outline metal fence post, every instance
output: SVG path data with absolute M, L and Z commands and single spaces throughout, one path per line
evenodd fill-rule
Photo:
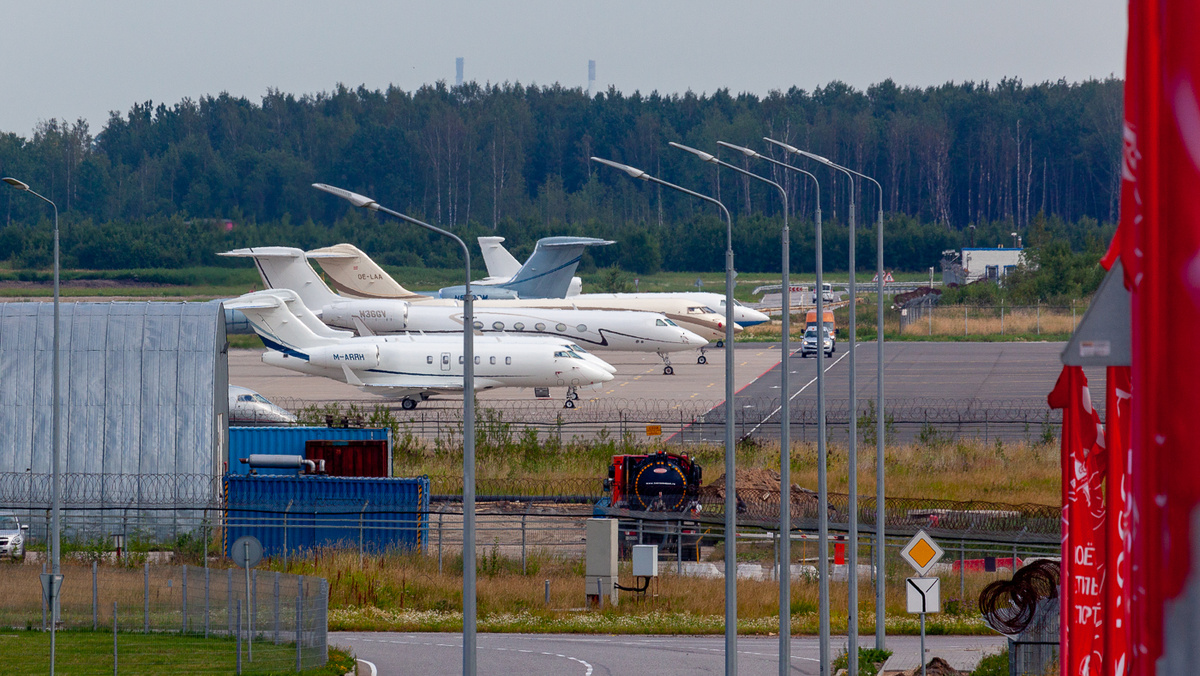
M 45 631 L 48 629 L 47 622 L 47 606 L 44 592 L 41 596 L 42 602 L 42 630 Z M 47 563 L 43 559 L 42 572 L 43 575 L 47 574 Z
M 144 562 L 144 633 L 148 633 L 149 629 L 149 561 Z
M 187 575 L 187 566 L 185 563 L 182 567 L 182 582 L 181 587 L 182 609 L 182 633 L 186 634 L 188 630 L 188 621 L 187 602 L 188 598 Z
M 285 573 L 288 569 L 288 537 L 288 513 L 293 502 L 294 501 L 290 500 L 285 509 L 283 521 L 283 566 Z
M 274 576 L 273 594 L 274 616 L 274 642 L 277 646 L 280 642 L 280 573 L 275 571 Z
M 210 604 L 210 573 L 211 569 L 205 566 L 204 599 L 204 632 L 205 638 L 209 638 L 210 628 L 211 607 Z
M 960 540 L 960 602 L 965 602 L 965 540 Z
M 546 578 L 545 583 L 545 605 L 548 607 L 550 603 L 550 580 Z
M 360 569 L 364 564 L 364 525 L 365 511 L 369 503 L 369 500 L 365 500 L 359 516 L 359 541 Z
M 439 511 L 438 514 L 438 524 L 437 528 L 438 538 L 438 543 L 437 547 L 438 555 L 438 572 L 440 576 L 443 571 L 443 539 L 442 535 L 443 529 L 443 512 Z
M 117 641 L 118 621 L 118 614 L 117 616 L 118 605 L 115 600 L 113 603 L 113 627 L 112 631 L 113 637 L 113 672 L 114 676 L 117 676 L 118 670 L 118 645 Z
M 248 624 L 248 659 L 253 662 L 253 645 L 254 629 L 257 623 L 257 568 L 251 572 L 251 593 L 247 608 Z
M 523 575 L 527 574 L 526 538 L 526 514 L 521 514 L 521 551 L 522 573 Z
M 295 615 L 296 621 L 295 639 L 296 653 L 296 659 L 295 670 L 298 672 L 302 670 L 302 662 L 301 651 L 302 635 L 301 633 L 303 608 L 300 593 L 298 593 L 296 599 L 296 611 Z
M 227 630 L 232 635 L 234 628 L 234 619 L 233 615 L 234 609 L 234 595 L 232 575 L 232 569 L 227 569 Z
M 236 610 L 237 614 L 236 625 L 236 673 L 240 675 L 242 672 L 242 619 L 241 615 L 242 607 L 242 602 L 239 598 L 236 603 Z
M 98 627 L 98 596 L 97 573 L 97 561 L 92 561 L 92 604 L 93 626 L 93 631 L 96 631 Z
M 1004 335 L 1005 331 L 1004 330 L 1004 301 L 1002 298 L 1001 303 L 1001 312 L 1000 316 L 1001 322 L 1001 335 Z
M 1037 334 L 1040 335 L 1040 299 L 1037 300 L 1036 312 Z
M 964 304 L 964 336 L 969 335 L 968 326 L 968 308 Z
M 683 548 L 683 534 L 682 521 L 678 521 L 677 524 L 678 533 L 677 546 L 677 574 L 682 574 Z

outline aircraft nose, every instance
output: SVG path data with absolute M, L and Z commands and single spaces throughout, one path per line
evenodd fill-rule
M 690 346 L 701 347 L 705 346 L 710 342 L 698 334 L 682 328 L 680 336 L 680 342 Z
M 615 369 L 611 372 L 592 364 L 585 364 L 581 369 L 583 376 L 593 383 L 599 383 L 611 381 L 614 377 Z
M 770 320 L 770 317 L 766 314 L 750 308 L 743 308 L 746 314 L 747 323 L 764 323 Z

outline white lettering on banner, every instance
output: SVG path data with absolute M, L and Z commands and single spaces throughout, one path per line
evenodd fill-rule
M 1089 566 L 1094 565 L 1094 559 L 1095 549 L 1091 546 L 1080 546 L 1075 548 L 1075 563 L 1079 565 L 1085 565 Z

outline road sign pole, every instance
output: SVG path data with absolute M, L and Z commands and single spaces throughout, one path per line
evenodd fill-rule
M 925 613 L 920 613 L 920 654 L 921 672 L 922 676 L 926 676 L 925 647 Z

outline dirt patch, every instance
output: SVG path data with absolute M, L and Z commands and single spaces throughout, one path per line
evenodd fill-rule
M 780 499 L 780 473 L 767 469 L 742 469 L 736 473 L 736 496 L 747 505 L 778 504 Z M 700 489 L 701 500 L 707 502 L 719 502 L 724 500 L 726 492 L 725 474 L 722 474 L 718 479 Z M 817 495 L 814 491 L 793 484 L 791 494 L 792 505 L 799 507 L 816 507 Z

